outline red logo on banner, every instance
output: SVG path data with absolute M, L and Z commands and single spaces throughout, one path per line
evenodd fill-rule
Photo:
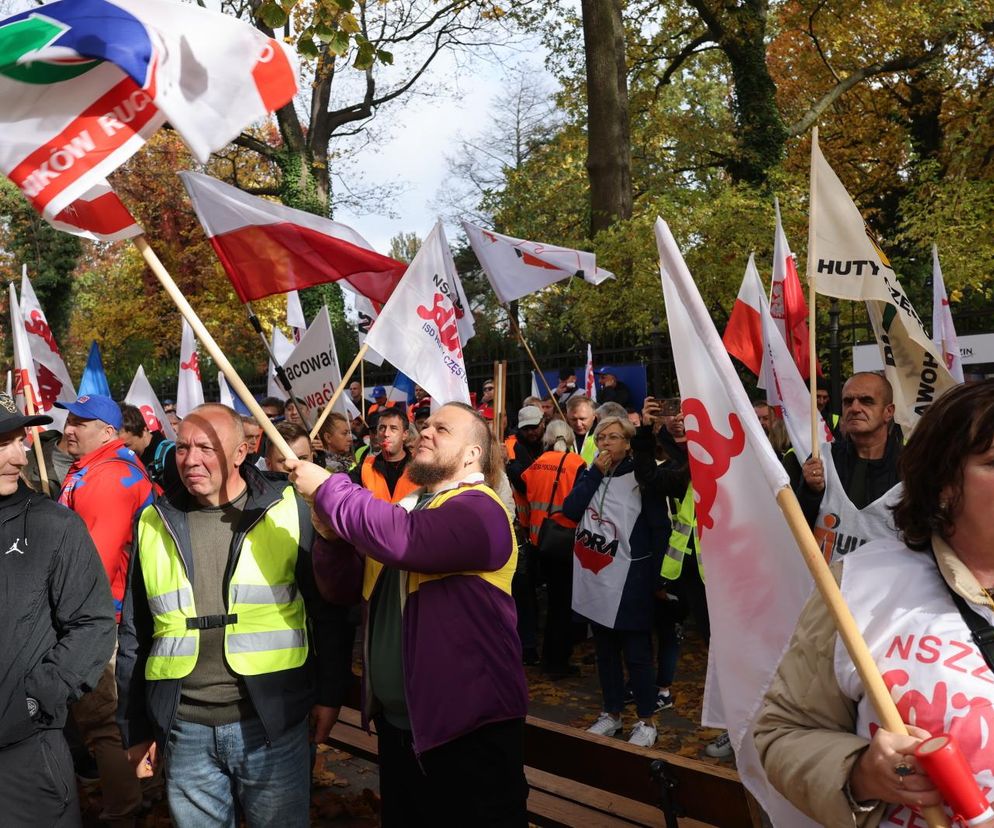
M 59 351 L 51 331 L 47 323 L 40 312 L 36 309 L 31 311 L 30 315 L 30 319 L 25 322 L 25 328 L 27 333 L 35 335 L 44 340 L 52 352 L 59 356 Z
M 735 412 L 728 413 L 728 421 L 732 436 L 728 437 L 715 430 L 705 405 L 698 399 L 691 398 L 683 400 L 682 409 L 686 418 L 693 417 L 696 422 L 696 429 L 687 429 L 686 434 L 689 443 L 694 443 L 700 446 L 708 456 L 709 463 L 690 454 L 691 475 L 696 496 L 696 507 L 698 538 L 703 537 L 703 530 L 713 528 L 714 524 L 711 513 L 718 491 L 717 482 L 729 469 L 732 458 L 741 454 L 745 446 L 745 431 L 738 416 Z
M 417 306 L 417 313 L 422 319 L 429 320 L 436 326 L 439 339 L 448 350 L 455 353 L 456 357 L 461 358 L 462 354 L 458 331 L 455 322 L 451 321 L 457 312 L 452 307 L 446 308 L 442 306 L 445 300 L 444 294 L 436 292 L 433 298 L 433 307 L 430 309 L 422 305 Z
M 146 424 L 150 432 L 159 431 L 161 430 L 161 425 L 158 419 L 155 415 L 153 409 L 150 405 L 141 405 L 140 409 Z
M 201 378 L 199 367 L 199 362 L 198 353 L 195 351 L 188 362 L 180 362 L 181 369 L 194 371 L 193 372 L 199 381 Z

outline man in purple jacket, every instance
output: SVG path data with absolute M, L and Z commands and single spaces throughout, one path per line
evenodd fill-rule
M 501 465 L 499 448 L 482 417 L 468 406 L 450 402 L 430 417 L 407 473 L 422 489 L 395 505 L 378 500 L 343 474 L 329 475 L 323 468 L 301 461 L 290 463 L 291 480 L 304 498 L 313 503 L 315 524 L 324 539 L 316 542 L 313 555 L 317 584 L 327 600 L 348 605 L 362 599 L 364 611 L 364 719 L 374 721 L 378 735 L 383 825 L 526 826 L 527 783 L 523 773 L 522 741 L 528 698 L 510 586 L 518 556 L 509 516 L 488 483 Z

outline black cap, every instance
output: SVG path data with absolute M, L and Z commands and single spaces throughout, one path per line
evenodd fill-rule
M 53 420 L 49 415 L 39 414 L 29 416 L 21 413 L 10 396 L 4 393 L 0 393 L 0 434 L 31 426 L 52 424 Z

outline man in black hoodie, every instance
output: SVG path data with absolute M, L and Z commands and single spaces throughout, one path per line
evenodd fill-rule
M 115 613 L 106 575 L 85 525 L 77 514 L 30 490 L 19 477 L 27 463 L 24 445 L 25 427 L 51 423 L 50 416 L 21 416 L 10 396 L 0 393 L 0 621 L 4 626 L 0 641 L 0 803 L 4 825 L 79 826 L 81 821 L 72 760 L 62 733 L 68 706 L 96 684 L 113 652 L 116 636 Z

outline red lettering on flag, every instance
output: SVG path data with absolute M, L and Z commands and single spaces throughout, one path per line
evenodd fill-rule
M 690 398 L 683 401 L 683 412 L 686 418 L 694 417 L 696 428 L 686 430 L 688 442 L 697 444 L 704 449 L 711 461 L 707 463 L 690 453 L 690 461 L 693 486 L 695 490 L 698 537 L 703 537 L 704 530 L 713 528 L 714 522 L 711 513 L 718 492 L 717 481 L 728 471 L 732 459 L 743 452 L 745 445 L 745 431 L 738 416 L 735 412 L 728 413 L 728 421 L 732 436 L 726 437 L 715 429 L 705 406 L 700 399 Z

